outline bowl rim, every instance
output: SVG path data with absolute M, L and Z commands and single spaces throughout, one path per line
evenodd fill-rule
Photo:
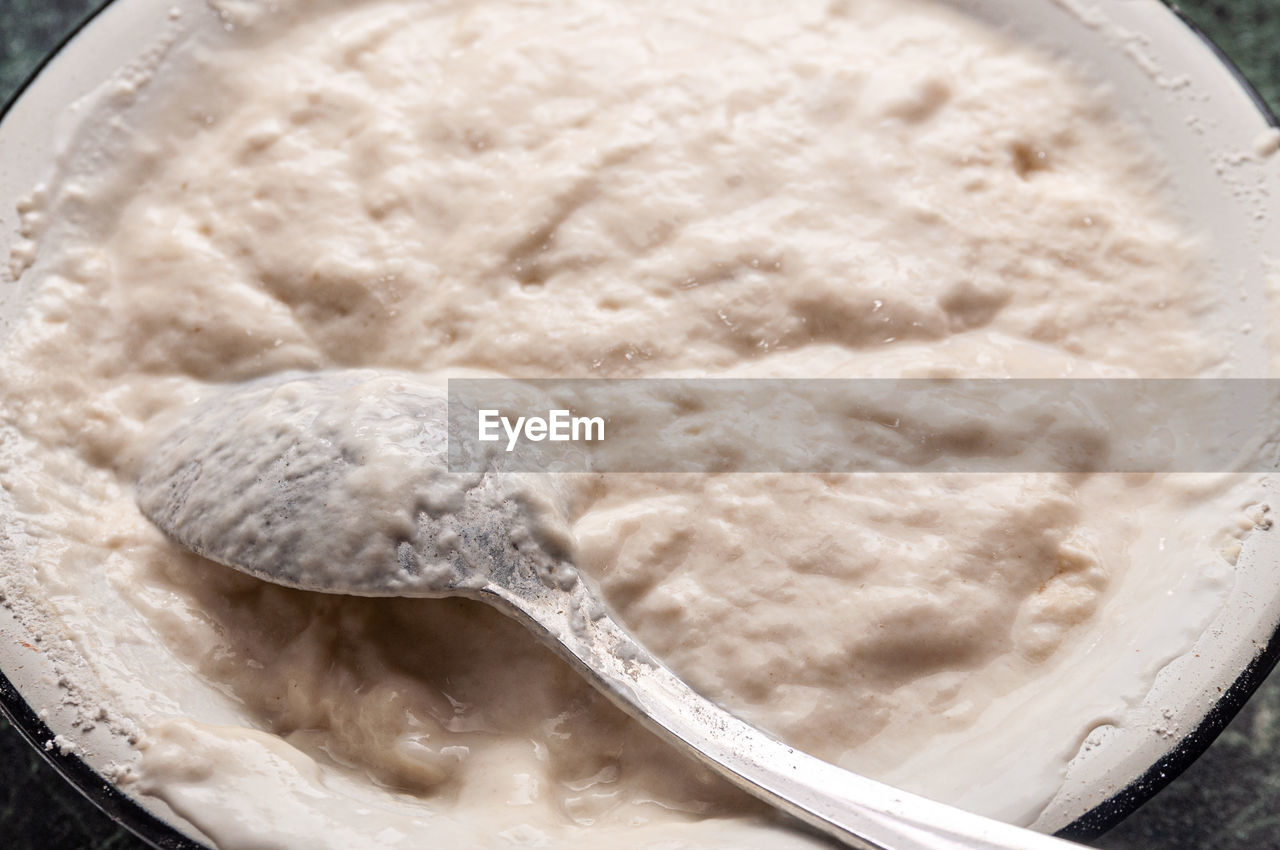
M 1078 842 L 1097 838 L 1121 822 L 1179 776 L 1208 749 L 1280 662 L 1280 621 L 1266 643 L 1216 701 L 1199 724 L 1176 741 L 1169 750 L 1137 778 L 1057 831 L 1055 835 Z M 0 713 L 57 774 L 112 821 L 158 850 L 210 850 L 209 846 L 186 835 L 174 825 L 146 809 L 72 751 L 63 752 L 55 742 L 56 735 L 27 702 L 5 674 L 0 669 Z M 1269 126 L 1280 131 L 1280 117 L 1225 51 L 1172 0 L 1159 0 L 1160 5 L 1185 26 L 1231 75 Z M 116 0 L 101 0 L 49 49 L 0 107 L 0 123 L 54 60 Z
M 1075 819 L 1056 833 L 1060 837 L 1080 841 L 1098 837 L 1117 825 L 1177 778 L 1211 746 L 1280 662 L 1280 623 L 1277 623 L 1268 641 L 1212 706 L 1199 725 L 1182 737 L 1144 773 L 1114 794 Z M 1229 72 L 1270 127 L 1280 130 L 1280 117 L 1226 52 L 1172 0 L 1160 0 L 1161 4 L 1197 38 Z

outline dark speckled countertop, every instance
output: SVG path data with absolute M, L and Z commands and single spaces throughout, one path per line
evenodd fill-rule
M 1277 673 L 1258 692 L 1204 756 L 1149 803 L 1093 845 L 1104 850 L 1280 850 L 1280 677 Z M 145 850 L 146 845 L 118 827 L 60 779 L 12 728 L 0 719 L 0 847 L 9 850 Z M 1280 112 L 1280 0 L 1183 0 L 1179 8 L 1216 41 L 1260 91 L 1274 111 Z M 0 0 L 0 102 L 6 101 L 46 55 L 101 0 Z

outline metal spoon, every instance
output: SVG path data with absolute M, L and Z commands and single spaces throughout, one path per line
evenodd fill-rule
M 1079 846 L 963 811 L 884 785 L 807 755 L 743 722 L 694 692 L 618 625 L 569 560 L 554 535 L 538 531 L 555 525 L 555 494 L 530 479 L 495 473 L 464 475 L 446 471 L 446 396 L 440 388 L 410 376 L 361 369 L 285 376 L 233 386 L 190 408 L 144 462 L 136 490 L 142 511 L 182 547 L 264 580 L 311 591 L 370 596 L 465 597 L 489 603 L 521 622 L 623 710 L 742 788 L 849 846 L 890 850 L 939 850 L 943 848 L 1052 850 Z

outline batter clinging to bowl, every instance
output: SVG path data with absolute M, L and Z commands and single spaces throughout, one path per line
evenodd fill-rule
M 34 245 L 13 255 L 40 290 L 0 369 L 5 486 L 32 549 L 32 575 L 5 578 L 74 629 L 105 701 L 140 729 L 140 761 L 123 774 L 229 848 L 245 846 L 282 819 L 305 846 L 396 846 L 484 833 L 569 845 L 576 841 L 792 844 L 806 840 L 766 824 L 756 804 L 651 739 L 503 617 L 468 602 L 331 598 L 269 586 L 181 553 L 136 512 L 130 487 L 150 422 L 224 383 L 290 370 L 364 365 L 443 375 L 469 370 L 519 376 L 1192 376 L 1212 372 L 1222 352 L 1196 321 L 1205 303 L 1193 240 L 1170 211 L 1150 149 L 1070 70 L 936 3 L 917 0 L 834 2 L 388 2 L 213 2 L 228 30 L 197 45 L 183 72 L 124 82 L 102 108 L 121 115 L 109 167 L 71 167 L 27 213 Z M 1220 569 L 1242 492 L 1201 478 L 1031 475 L 632 475 L 565 479 L 574 558 L 633 632 L 701 692 L 799 747 L 872 776 L 999 816 L 1030 821 L 1056 789 L 1065 760 L 1093 721 L 1070 701 L 1088 647 L 1108 626 L 1098 612 L 1125 593 L 1128 572 L 1164 537 L 1167 582 Z M 1116 682 L 1153 675 L 1143 659 L 1110 664 Z

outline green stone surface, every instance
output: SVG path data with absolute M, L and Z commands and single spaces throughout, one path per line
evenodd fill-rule
M 1267 681 L 1206 754 L 1156 797 L 1093 845 L 1106 850 L 1280 850 L 1280 675 Z M 146 844 L 122 830 L 62 780 L 20 736 L 0 718 L 0 847 L 9 850 L 143 850 Z M 1188 0 L 1177 7 L 1224 50 L 1276 112 L 1280 112 L 1280 0 L 1236 0 L 1230 3 Z M 99 5 L 99 0 L 0 0 L 0 102 L 7 101 L 57 44 Z

